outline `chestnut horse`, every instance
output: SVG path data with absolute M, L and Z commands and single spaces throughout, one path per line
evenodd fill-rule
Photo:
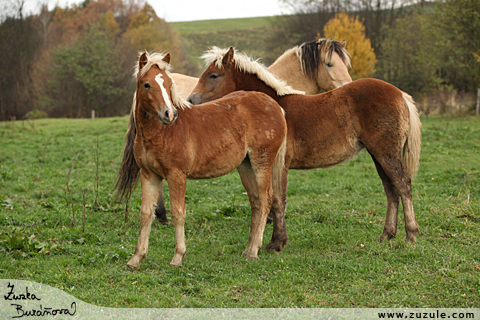
M 265 249 L 281 251 L 287 240 L 287 234 L 283 223 L 286 200 L 287 169 L 304 169 L 323 168 L 333 166 L 352 158 L 365 147 L 371 156 L 382 181 L 388 202 L 387 215 L 383 232 L 378 241 L 395 237 L 397 231 L 399 196 L 403 205 L 407 239 L 414 243 L 419 230 L 412 203 L 411 178 L 417 173 L 421 146 L 420 139 L 421 125 L 416 108 L 410 96 L 388 83 L 374 79 L 363 79 L 352 82 L 332 91 L 312 96 L 281 94 L 284 84 L 272 82 L 267 71 L 244 55 L 235 53 L 233 48 L 227 49 L 215 48 L 203 54 L 207 66 L 189 100 L 193 105 L 216 99 L 237 90 L 257 91 L 266 93 L 277 101 L 285 111 L 287 122 L 287 148 L 282 191 L 283 197 L 275 197 L 272 209 L 275 214 L 272 240 Z
M 352 81 L 348 71 L 350 64 L 350 59 L 348 51 L 346 49 L 346 41 L 340 42 L 330 38 L 310 41 L 294 47 L 288 50 L 277 59 L 267 70 L 284 81 L 293 88 L 302 91 L 309 95 L 318 94 L 321 90 L 326 91 L 332 90 Z M 177 85 L 181 91 L 178 95 L 187 98 L 198 82 L 198 78 L 175 73 L 171 73 L 171 77 Z M 155 212 L 158 219 L 164 224 L 168 224 L 163 196 L 163 193 L 159 198 Z
M 284 166 L 286 137 L 286 123 L 283 111 L 275 100 L 260 92 L 236 92 L 214 102 L 191 108 L 185 100 L 178 96 L 176 87 L 169 76 L 170 64 L 170 55 L 142 53 L 138 61 L 136 94 L 133 115 L 125 140 L 124 155 L 116 186 L 121 197 L 129 194 L 139 174 L 142 188 L 142 199 L 139 236 L 135 252 L 126 267 L 139 269 L 140 261 L 146 257 L 148 249 L 148 241 L 157 200 L 160 194 L 163 178 L 168 182 L 171 205 L 171 215 L 175 230 L 175 253 L 170 265 L 181 266 L 186 250 L 184 229 L 185 209 L 185 192 L 187 179 L 199 179 L 219 177 L 237 168 L 248 195 L 252 211 L 250 235 L 247 248 L 243 253 L 249 258 L 257 258 L 258 252 L 262 245 L 263 235 L 267 217 L 272 201 L 272 183 L 279 184 Z
M 326 91 L 332 90 L 352 81 L 347 69 L 350 67 L 350 57 L 346 47 L 346 41 L 340 42 L 331 38 L 327 39 L 322 38 L 301 44 L 285 51 L 267 70 L 284 81 L 293 88 L 299 90 L 303 91 L 307 94 L 311 95 L 319 93 L 321 90 Z M 178 87 L 180 96 L 187 98 L 198 82 L 198 78 L 192 77 L 177 73 L 171 73 L 171 77 Z

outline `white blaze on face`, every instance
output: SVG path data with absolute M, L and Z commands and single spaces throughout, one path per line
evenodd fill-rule
M 164 84 L 164 81 L 160 72 L 155 78 L 156 82 L 159 84 L 162 94 L 163 97 L 168 110 L 169 110 L 169 120 L 172 121 L 173 121 L 174 116 L 174 112 L 173 107 L 170 100 L 169 96 L 163 84 Z

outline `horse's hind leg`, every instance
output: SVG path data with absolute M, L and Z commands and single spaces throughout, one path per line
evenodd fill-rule
M 387 214 L 383 232 L 378 241 L 381 242 L 385 239 L 389 240 L 395 237 L 397 232 L 398 218 L 399 195 L 397 193 L 395 187 L 392 182 L 374 156 L 371 156 L 374 162 L 378 173 L 382 181 L 387 198 L 388 203 L 387 206 Z
M 287 244 L 288 238 L 285 221 L 285 216 L 287 197 L 288 170 L 285 165 L 281 179 L 280 183 L 274 183 L 273 187 L 274 193 L 274 197 L 270 213 L 272 215 L 273 223 L 273 229 L 272 238 L 269 244 L 264 249 L 270 252 L 277 251 L 277 252 L 283 250 L 284 246 Z
M 251 208 L 251 222 L 249 238 L 247 248 L 243 251 L 242 255 L 246 255 L 247 259 L 251 250 L 251 246 L 253 242 L 253 235 L 252 231 L 254 226 L 257 222 L 255 212 L 258 212 L 259 208 L 259 204 L 258 187 L 255 180 L 255 176 L 250 162 L 247 157 L 237 169 L 239 173 L 242 183 L 247 192 Z
M 151 230 L 151 225 L 154 218 L 154 210 L 159 194 L 162 179 L 150 172 L 148 176 L 142 171 L 141 174 L 142 200 L 140 222 L 140 231 L 138 240 L 134 255 L 127 264 L 127 268 L 134 269 L 140 269 L 140 262 L 146 257 L 148 250 L 149 237 Z
M 169 225 L 169 221 L 166 215 L 166 211 L 163 193 L 164 180 L 162 180 L 160 188 L 160 193 L 155 210 L 155 215 L 158 220 L 163 224 L 165 225 Z
M 271 170 L 254 170 L 251 163 L 247 159 L 237 168 L 244 186 L 247 192 L 249 199 L 252 213 L 251 220 L 251 225 L 249 239 L 247 247 L 242 254 L 247 256 L 247 259 L 254 259 L 258 258 L 258 252 L 262 245 L 264 231 L 269 210 L 271 206 L 272 202 Z
M 378 159 L 372 156 L 374 160 L 378 172 L 383 182 L 388 201 L 387 218 L 385 224 L 384 231 L 379 239 L 380 242 L 385 238 L 390 239 L 396 235 L 398 219 L 398 197 L 401 197 L 404 213 L 406 234 L 406 238 L 414 244 L 416 241 L 416 236 L 419 232 L 419 229 L 414 212 L 411 188 L 411 179 L 406 172 L 400 159 L 394 157 Z

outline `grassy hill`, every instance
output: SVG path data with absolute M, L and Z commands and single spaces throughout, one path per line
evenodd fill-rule
M 272 17 L 256 17 L 252 18 L 223 19 L 213 20 L 192 21 L 184 22 L 178 22 L 172 23 L 173 27 L 183 36 L 191 34 L 215 32 L 221 31 L 242 30 L 247 30 L 256 28 L 269 26 L 272 19 Z
M 203 70 L 203 61 L 199 58 L 208 48 L 213 46 L 222 47 L 228 47 L 232 46 L 256 58 L 262 58 L 262 62 L 268 66 L 278 56 L 277 52 L 273 53 L 269 52 L 267 45 L 271 38 L 272 23 L 276 17 L 256 17 L 254 18 L 226 19 L 183 22 L 172 23 L 172 25 L 179 33 L 181 37 L 183 45 L 187 52 L 188 59 L 196 66 L 196 70 L 192 71 L 190 75 L 195 76 L 199 76 Z

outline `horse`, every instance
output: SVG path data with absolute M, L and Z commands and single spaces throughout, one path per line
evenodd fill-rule
M 347 68 L 351 66 L 349 53 L 346 49 L 346 40 L 340 42 L 331 38 L 327 39 L 322 38 L 301 44 L 285 51 L 267 70 L 279 78 L 285 81 L 288 85 L 297 90 L 302 91 L 309 95 L 317 94 L 321 91 L 328 91 L 339 87 L 352 81 Z M 185 98 L 187 98 L 198 82 L 198 78 L 175 73 L 171 73 L 171 77 L 181 90 L 180 95 Z M 162 194 L 159 198 L 155 213 L 159 221 L 165 224 L 169 223 L 166 214 L 164 199 Z
M 313 95 L 317 94 L 321 91 L 329 91 L 337 88 L 352 81 L 347 69 L 351 67 L 350 56 L 346 48 L 346 40 L 340 42 L 331 38 L 327 39 L 322 38 L 301 44 L 288 50 L 283 54 L 271 65 L 266 70 L 283 80 L 290 86 L 297 90 L 303 91 L 308 95 Z
M 351 67 L 350 56 L 346 48 L 346 40 L 340 42 L 331 38 L 327 39 L 320 39 L 307 42 L 289 49 L 282 54 L 274 63 L 267 68 L 268 71 L 285 81 L 288 85 L 297 90 L 303 91 L 307 94 L 312 95 L 324 91 L 332 90 L 352 81 L 347 68 Z M 198 78 L 176 73 L 171 73 L 171 77 L 181 90 L 180 94 L 182 97 L 187 98 L 198 82 Z
M 388 203 L 386 219 L 383 232 L 378 241 L 395 237 L 397 231 L 399 198 L 400 196 L 404 210 L 406 238 L 414 244 L 419 230 L 414 211 L 411 188 L 411 180 L 418 170 L 421 142 L 421 123 L 412 98 L 392 85 L 378 79 L 365 79 L 357 80 L 328 92 L 316 95 L 283 94 L 284 83 L 280 81 L 272 82 L 271 74 L 246 55 L 237 52 L 232 47 L 228 49 L 212 48 L 202 56 L 207 66 L 200 78 L 197 85 L 187 101 L 196 104 L 214 100 L 237 90 L 264 92 L 276 100 L 285 111 L 287 122 L 287 149 L 285 161 L 285 175 L 289 174 L 288 169 L 307 169 L 331 167 L 348 160 L 357 155 L 362 149 L 366 149 L 370 155 L 383 184 Z M 271 242 L 264 248 L 270 251 L 281 251 L 288 238 L 284 223 L 284 214 L 286 203 L 287 177 L 283 176 L 282 181 L 282 197 L 275 197 L 272 209 L 274 213 L 274 228 Z
M 137 79 L 133 117 L 126 135 L 122 163 L 117 180 L 117 191 L 121 197 L 129 193 L 139 174 L 142 188 L 142 199 L 140 221 L 140 232 L 134 255 L 126 265 L 131 269 L 140 269 L 140 262 L 147 256 L 149 236 L 157 199 L 164 179 L 168 182 L 171 205 L 171 213 L 175 231 L 175 253 L 170 265 L 181 266 L 186 250 L 184 227 L 185 213 L 185 195 L 187 179 L 201 179 L 218 177 L 226 174 L 236 168 L 248 195 L 252 210 L 250 235 L 247 247 L 243 253 L 249 259 L 258 258 L 258 250 L 262 247 L 263 233 L 272 201 L 272 185 L 278 185 L 284 166 L 286 142 L 286 122 L 283 111 L 276 101 L 265 94 L 256 92 L 235 92 L 216 101 L 192 108 L 185 100 L 179 97 L 176 86 L 168 75 L 170 70 L 170 54 L 150 54 L 143 52 L 139 58 L 136 71 Z

